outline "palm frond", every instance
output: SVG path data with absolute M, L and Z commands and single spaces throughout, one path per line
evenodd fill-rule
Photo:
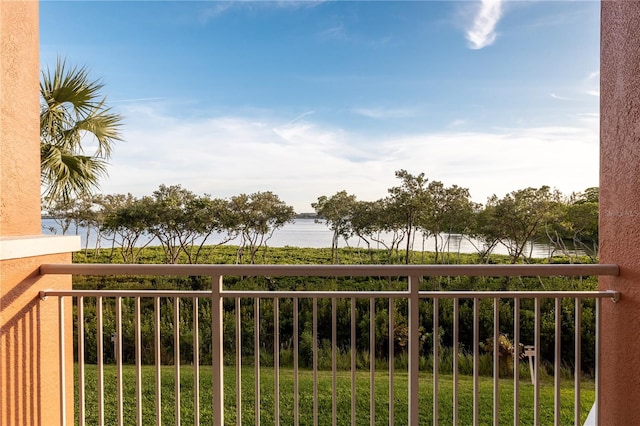
M 87 67 L 67 67 L 65 61 L 58 58 L 55 69 L 42 72 L 40 86 L 42 102 L 40 115 L 41 155 L 41 177 L 45 199 L 66 198 L 76 195 L 87 194 L 98 187 L 99 178 L 107 175 L 107 161 L 110 157 L 114 142 L 122 140 L 120 132 L 122 117 L 109 109 L 105 103 L 105 98 L 100 94 L 103 84 L 100 80 L 90 80 Z M 92 135 L 97 142 L 96 152 L 85 156 L 83 144 L 86 140 L 85 135 Z
M 87 195 L 99 187 L 99 179 L 106 175 L 106 169 L 107 163 L 103 160 L 94 157 L 74 154 L 67 152 L 55 145 L 41 145 L 41 160 L 42 168 L 41 177 L 43 183 L 47 189 L 43 195 L 46 201 L 60 199 L 66 201 L 74 195 Z

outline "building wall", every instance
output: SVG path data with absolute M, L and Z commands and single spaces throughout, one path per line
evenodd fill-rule
M 70 289 L 71 277 L 59 276 L 40 276 L 38 267 L 44 263 L 71 263 L 71 252 L 80 248 L 79 238 L 73 237 L 47 237 L 41 235 L 40 210 L 39 99 L 39 68 L 38 1 L 0 0 L 0 426 L 73 424 L 73 367 L 71 315 L 66 320 L 64 331 L 66 352 L 64 360 L 66 371 L 65 410 L 62 409 L 63 394 L 60 390 L 60 339 L 58 305 L 56 300 L 41 301 L 38 292 L 44 289 Z M 71 309 L 71 303 L 67 301 L 63 304 L 68 313 Z
M 52 425 L 61 423 L 60 392 L 60 345 L 58 302 L 55 297 L 42 302 L 38 291 L 46 289 L 70 289 L 70 277 L 46 276 L 39 275 L 39 266 L 43 263 L 70 263 L 70 253 L 0 261 L 2 271 L 3 291 L 0 300 L 0 389 L 0 424 L 4 426 L 17 425 Z M 64 328 L 66 382 L 69 389 L 66 393 L 66 410 L 68 423 L 72 425 L 73 413 L 73 339 L 71 316 L 66 314 Z M 68 314 L 72 311 L 71 302 L 68 298 L 63 307 Z M 6 282 L 15 284 L 8 288 L 4 287 Z
M 620 267 L 620 275 L 616 277 L 601 277 L 600 285 L 601 290 L 612 289 L 621 291 L 621 299 L 617 304 L 603 299 L 600 325 L 601 339 L 599 388 L 600 402 L 599 409 L 600 425 L 640 425 L 640 315 L 640 1 L 609 0 L 601 2 L 601 70 L 600 229 L 600 263 L 617 263 Z
M 41 233 L 40 223 L 39 102 L 39 48 L 38 25 L 38 1 L 12 1 L 0 0 L 0 236 L 19 235 L 33 235 Z

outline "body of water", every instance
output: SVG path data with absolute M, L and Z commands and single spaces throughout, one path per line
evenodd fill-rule
M 327 248 L 331 246 L 332 232 L 323 221 L 317 221 L 313 219 L 297 219 L 292 222 L 275 231 L 272 237 L 266 242 L 269 247 L 286 247 Z M 482 245 L 480 241 L 473 239 L 469 239 L 459 234 L 440 234 L 439 239 L 439 250 L 454 253 L 475 253 Z M 87 235 L 87 229 L 82 227 L 77 228 L 72 225 L 66 235 L 77 233 L 81 238 L 83 248 L 110 247 L 112 241 L 104 239 L 98 244 L 96 232 L 92 231 Z M 533 244 L 528 246 L 524 253 L 540 258 L 548 257 L 552 248 L 546 244 Z M 435 240 L 432 236 L 423 241 L 422 235 L 418 234 L 415 239 L 414 250 L 435 251 Z M 42 219 L 43 234 L 53 234 L 62 235 L 61 226 L 52 219 Z M 366 248 L 366 243 L 357 237 L 353 237 L 346 242 L 341 239 L 339 243 L 339 247 L 359 247 Z M 492 252 L 496 254 L 508 254 L 506 247 L 499 245 Z M 221 236 L 213 235 L 207 240 L 207 244 L 214 244 L 221 241 Z M 385 248 L 382 244 L 371 241 L 373 248 Z M 230 245 L 237 245 L 241 241 L 237 239 L 226 243 Z M 390 236 L 382 234 L 381 239 L 391 241 Z M 147 243 L 149 239 L 143 240 L 142 237 L 139 246 Z M 156 241 L 151 245 L 161 245 Z

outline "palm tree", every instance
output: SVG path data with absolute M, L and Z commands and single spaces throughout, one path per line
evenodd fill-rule
M 42 72 L 40 86 L 41 100 L 40 123 L 41 153 L 41 179 L 44 190 L 43 197 L 46 203 L 55 200 L 67 200 L 73 196 L 86 195 L 99 187 L 99 179 L 107 174 L 106 167 L 115 141 L 121 140 L 120 127 L 122 118 L 105 106 L 105 98 L 100 94 L 103 84 L 98 80 L 90 81 L 86 67 L 66 68 L 64 60 L 58 59 L 55 70 Z

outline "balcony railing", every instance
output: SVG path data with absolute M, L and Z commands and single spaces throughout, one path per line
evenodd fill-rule
M 375 424 L 377 419 L 389 424 L 464 424 L 470 418 L 475 425 L 499 422 L 501 413 L 508 411 L 509 422 L 518 425 L 525 412 L 534 424 L 566 424 L 560 413 L 569 406 L 573 424 L 580 424 L 583 413 L 583 304 L 595 304 L 595 345 L 585 350 L 595 355 L 595 400 L 597 404 L 599 309 L 603 299 L 619 300 L 618 291 L 426 291 L 419 288 L 424 277 L 527 277 L 618 275 L 617 265 L 458 265 L 400 266 L 377 265 L 337 266 L 249 265 L 44 265 L 40 267 L 41 274 L 152 276 L 210 276 L 211 291 L 117 290 L 50 290 L 41 292 L 41 298 L 58 297 L 60 313 L 60 335 L 63 339 L 65 319 L 73 299 L 77 355 L 76 419 L 83 425 L 87 417 L 87 399 L 95 400 L 98 424 L 131 421 L 143 425 L 143 411 L 156 410 L 151 416 L 158 425 L 167 420 L 167 405 L 173 405 L 172 420 L 177 425 L 187 422 L 181 416 L 186 390 L 180 375 L 188 371 L 193 380 L 190 422 L 222 425 L 226 422 L 259 424 L 269 404 L 268 424 L 301 424 L 301 416 L 310 414 L 314 424 Z M 223 277 L 288 277 L 392 277 L 401 289 L 375 291 L 347 290 L 315 291 L 239 290 L 225 287 Z M 482 341 L 499 342 L 502 334 L 508 334 L 515 350 L 508 356 L 512 379 L 501 378 L 500 363 L 506 358 L 499 344 L 492 344 L 492 353 L 481 355 Z M 110 378 L 105 371 L 111 352 L 104 329 L 113 330 L 113 361 L 115 365 L 115 412 L 105 413 L 105 400 L 113 395 L 104 381 Z M 568 404 L 561 394 L 561 382 L 566 381 L 566 358 L 563 366 L 563 342 L 574 342 L 571 368 L 573 401 Z M 481 361 L 484 355 L 492 361 L 490 410 L 485 411 L 487 397 L 481 389 Z M 521 378 L 520 346 L 532 345 L 532 385 Z M 553 388 L 553 419 L 541 419 L 543 385 Z M 143 397 L 145 365 L 152 358 L 154 402 Z M 553 381 L 542 377 L 541 348 L 552 348 Z M 480 306 L 490 302 L 492 334 L 481 336 Z M 173 397 L 166 398 L 162 372 L 169 368 L 173 370 Z M 461 356 L 471 360 L 470 382 L 462 379 Z M 211 374 L 209 397 L 203 402 L 204 385 L 200 374 Z M 173 352 L 168 354 L 164 345 L 167 327 L 172 329 Z M 152 343 L 143 338 L 143 324 L 153 324 Z M 512 387 L 508 406 L 501 401 L 501 387 Z M 552 318 L 553 332 L 541 332 L 543 318 Z M 135 370 L 135 383 L 126 380 L 123 368 Z M 88 346 L 85 327 L 95 329 L 92 346 Z M 253 389 L 247 389 L 242 375 L 253 376 Z M 133 359 L 125 358 L 124 345 L 132 345 Z M 85 317 L 85 306 L 95 306 L 95 316 Z M 134 323 L 133 337 L 126 333 L 124 323 Z M 261 375 L 274 383 L 267 394 Z M 68 357 L 64 340 L 60 346 L 62 361 Z M 253 403 L 252 416 L 246 416 L 245 402 Z M 406 314 L 406 324 L 397 322 L 396 312 Z M 171 311 L 172 327 L 161 325 Z M 459 334 L 464 322 L 465 331 L 471 326 L 471 336 Z M 88 371 L 96 374 L 96 383 L 89 383 Z M 574 332 L 567 340 L 563 324 Z M 533 330 L 525 328 L 533 314 Z M 425 394 L 431 396 L 431 406 L 425 405 Z M 61 403 L 62 419 L 66 416 L 64 399 Z M 338 314 L 350 321 L 338 324 Z M 424 384 L 430 369 L 430 389 Z M 532 397 L 521 396 L 525 386 Z M 443 315 L 447 316 L 447 330 L 443 329 Z M 444 378 L 451 385 L 442 391 Z M 66 388 L 64 370 L 60 386 Z M 368 382 L 368 391 L 362 389 L 362 381 Z M 450 336 L 444 345 L 441 333 Z M 211 369 L 202 362 L 210 358 Z M 281 361 L 283 352 L 292 356 Z M 225 369 L 228 384 L 225 397 Z M 377 386 L 383 380 L 386 391 Z M 356 312 L 368 313 L 359 319 Z M 203 329 L 211 333 L 203 339 Z M 397 396 L 406 391 L 406 399 Z M 357 354 L 368 353 L 368 359 Z

